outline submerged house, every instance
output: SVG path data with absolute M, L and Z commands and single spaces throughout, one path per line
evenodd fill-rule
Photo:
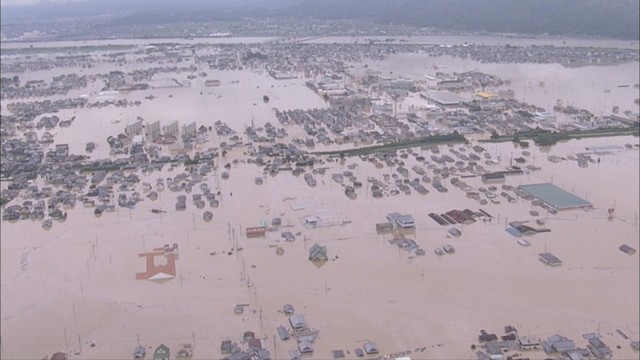
M 289 304 L 285 304 L 283 307 L 283 311 L 285 315 L 293 315 L 294 313 L 294 309 L 293 305 Z
M 146 351 L 144 347 L 142 346 L 137 346 L 133 354 L 135 359 L 137 359 L 144 358 L 146 354 Z
M 61 352 L 56 352 L 51 356 L 51 360 L 67 360 L 68 358 L 66 354 Z
M 563 262 L 554 255 L 552 253 L 546 252 L 547 253 L 543 253 L 539 254 L 539 260 L 545 264 L 551 266 L 560 266 Z
M 261 226 L 259 227 L 247 227 L 246 230 L 246 234 L 247 238 L 260 237 L 264 236 L 267 230 L 266 226 Z
M 368 341 L 363 345 L 364 351 L 368 354 L 375 354 L 379 353 L 379 351 L 376 344 L 374 342 Z
M 303 329 L 307 327 L 307 325 L 304 316 L 299 314 L 295 314 L 290 317 L 289 320 L 291 326 L 294 330 Z
M 389 213 L 386 218 L 393 227 L 398 229 L 403 230 L 415 229 L 415 223 L 414 218 L 410 215 L 403 215 L 399 213 Z
M 327 261 L 328 259 L 326 246 L 322 246 L 315 243 L 311 248 L 309 252 L 309 260 L 312 261 Z
M 166 346 L 164 344 L 160 344 L 154 353 L 153 360 L 169 360 L 170 356 L 170 349 Z
M 288 331 L 285 327 L 281 325 L 277 329 L 277 333 L 280 339 L 284 341 L 290 339 L 290 335 Z
M 312 343 L 307 341 L 303 341 L 298 344 L 298 351 L 302 354 L 308 353 L 312 353 L 313 351 L 313 345 Z

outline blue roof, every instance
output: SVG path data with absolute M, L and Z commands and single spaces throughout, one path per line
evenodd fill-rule
M 512 227 L 508 227 L 506 230 L 507 232 L 515 237 L 521 237 L 522 235 L 522 233 L 516 229 Z

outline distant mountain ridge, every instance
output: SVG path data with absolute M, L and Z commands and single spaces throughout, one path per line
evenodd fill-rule
M 368 18 L 380 22 L 402 24 L 456 31 L 486 31 L 491 32 L 605 37 L 629 39 L 640 39 L 640 2 L 636 0 L 320 0 L 302 0 L 297 4 L 283 10 L 283 14 L 329 19 Z
M 3 21 L 25 17 L 47 19 L 69 16 L 92 16 L 102 14 L 110 14 L 122 17 L 113 24 L 131 24 L 138 21 L 159 23 L 175 21 L 218 21 L 225 18 L 236 19 L 246 14 L 256 17 L 270 17 L 279 16 L 301 18 L 334 19 L 367 19 L 382 23 L 402 24 L 420 27 L 429 27 L 451 31 L 560 35 L 583 37 L 602 37 L 640 40 L 640 0 L 634 0 L 134 0 L 86 0 L 60 3 L 49 2 L 40 5 L 17 7 L 2 7 L 1 17 Z

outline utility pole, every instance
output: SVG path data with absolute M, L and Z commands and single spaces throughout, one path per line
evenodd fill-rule
M 67 352 L 69 348 L 68 343 L 66 328 L 64 330 L 65 345 L 65 349 Z
M 137 338 L 137 343 L 139 347 L 140 345 L 140 339 L 139 334 L 136 334 Z

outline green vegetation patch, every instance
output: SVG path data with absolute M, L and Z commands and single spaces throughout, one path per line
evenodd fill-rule
M 365 155 L 382 152 L 398 150 L 426 145 L 456 143 L 468 143 L 468 140 L 462 135 L 456 132 L 444 135 L 432 135 L 415 139 L 405 140 L 386 144 L 357 148 L 329 151 L 313 152 L 314 155 L 327 155 L 354 156 Z

